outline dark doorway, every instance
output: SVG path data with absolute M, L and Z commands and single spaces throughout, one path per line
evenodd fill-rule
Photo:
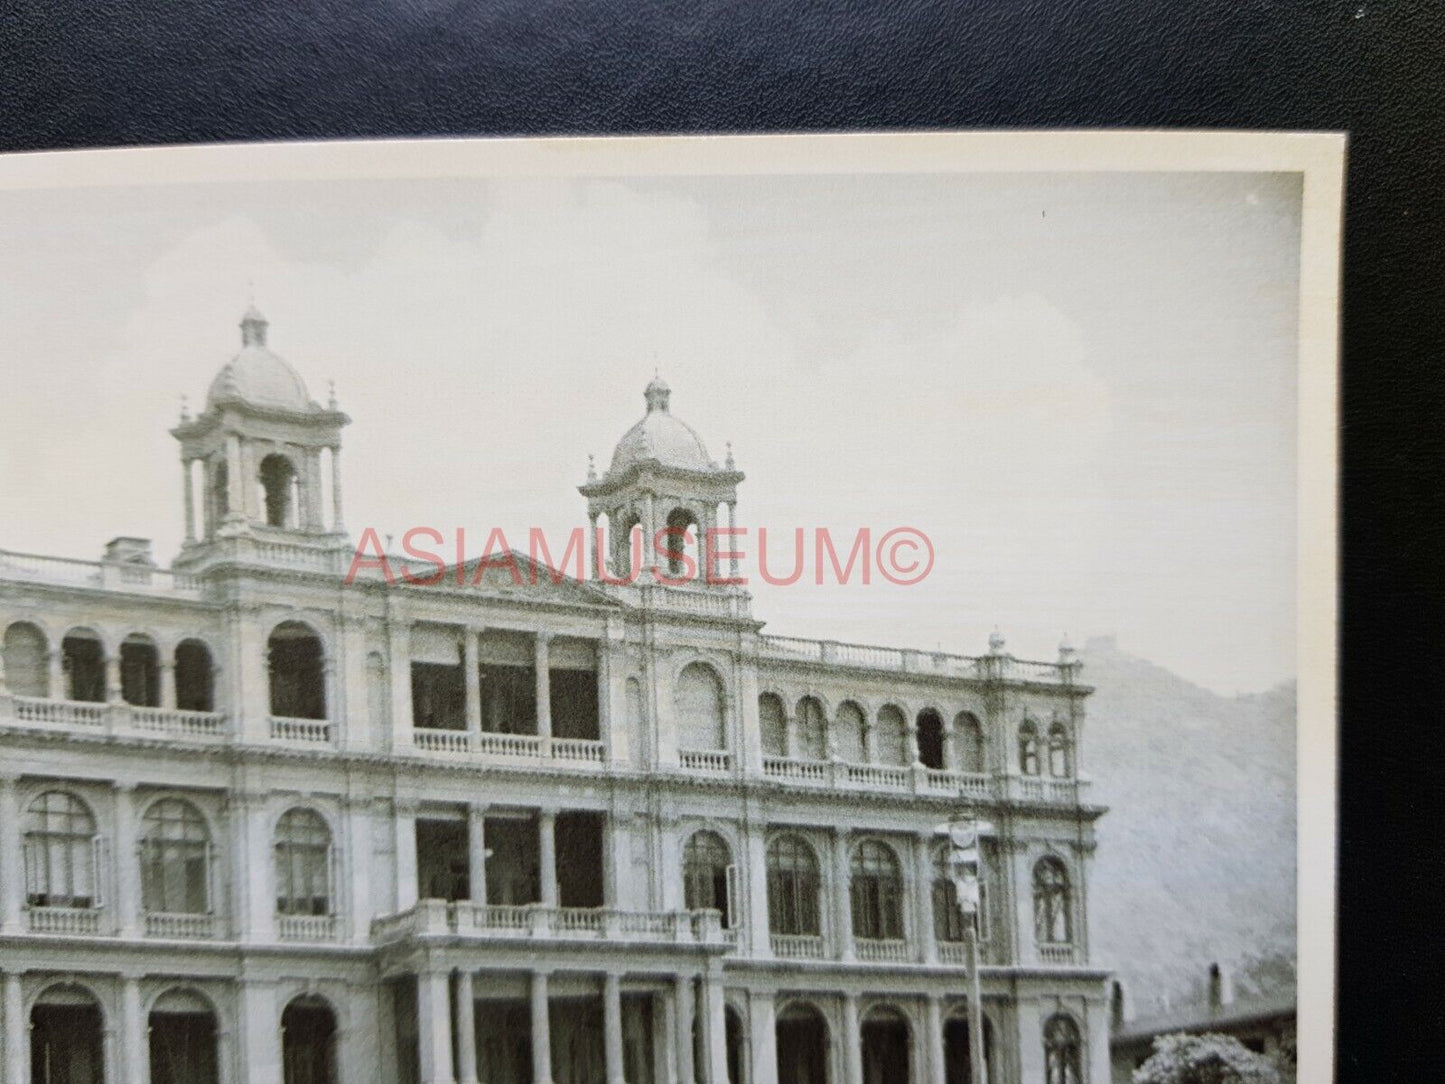
M 862 1026 L 862 1052 L 864 1084 L 909 1084 L 910 1072 L 909 1030 L 905 1021 L 895 1016 L 879 1014 L 869 1019 Z
M 918 715 L 917 739 L 919 760 L 926 767 L 933 769 L 942 769 L 946 767 L 944 760 L 944 726 L 940 714 L 932 709 L 926 709 Z
M 728 1084 L 743 1084 L 746 1080 L 745 1070 L 746 1050 L 742 1024 L 737 1012 L 729 1005 L 725 1010 L 725 1032 Z
M 73 701 L 102 702 L 106 699 L 104 653 L 102 644 L 98 637 L 86 630 L 72 633 L 65 636 L 62 642 L 63 665 L 68 679 L 67 698 Z
M 490 853 L 486 867 L 487 903 L 491 905 L 520 905 L 540 902 L 540 861 L 538 821 L 533 817 L 490 816 L 485 819 L 485 840 Z
M 776 1028 L 776 1039 L 778 1066 L 778 1084 L 827 1084 L 828 1038 L 826 1023 L 816 1011 L 811 1009 L 797 1009 L 785 1013 L 778 1021 Z
M 603 826 L 601 814 L 570 812 L 559 814 L 556 819 L 556 855 L 559 904 L 564 907 L 593 908 L 603 906 Z
M 209 712 L 214 710 L 214 679 L 212 658 L 208 647 L 200 641 L 192 639 L 183 641 L 175 648 L 176 705 L 180 710 Z
M 335 1051 L 336 1019 L 331 1007 L 320 998 L 304 997 L 292 1001 L 282 1014 L 284 1084 L 336 1084 Z
M 478 1000 L 475 1004 L 475 1033 L 477 1040 L 477 1059 L 478 1079 L 490 1084 L 533 1084 L 530 1005 L 524 1000 Z
M 468 844 L 467 825 L 462 821 L 417 819 L 416 824 L 416 842 L 419 898 L 457 901 L 470 899 Z
M 40 1003 L 31 1012 L 31 1084 L 103 1084 L 102 1020 L 99 1008 L 96 1004 L 58 1004 Z
M 219 1078 L 214 1015 L 208 1011 L 153 1011 L 149 1017 L 149 1045 L 151 1084 L 217 1084 Z
M 971 1071 L 970 1040 L 969 1022 L 965 1019 L 954 1018 L 947 1021 L 944 1028 L 945 1064 L 945 1084 L 973 1084 L 974 1077 Z M 984 1034 L 984 1058 L 988 1072 L 986 1077 L 991 1081 L 995 1078 L 992 1025 L 985 1021 Z
M 312 630 L 298 622 L 284 622 L 273 631 L 268 642 L 271 714 L 282 718 L 326 719 L 326 709 L 323 648 L 320 640 Z

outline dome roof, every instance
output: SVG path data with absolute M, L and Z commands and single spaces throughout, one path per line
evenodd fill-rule
M 267 321 L 253 306 L 241 320 L 242 350 L 225 365 L 213 380 L 207 395 L 206 408 L 211 409 L 224 400 L 239 400 L 257 407 L 307 413 L 320 409 L 311 400 L 301 377 L 289 363 L 271 351 L 266 344 Z
M 696 472 L 710 472 L 718 469 L 709 456 L 701 439 L 692 428 L 669 412 L 670 387 L 656 376 L 648 385 L 644 394 L 648 409 L 646 415 L 625 433 L 615 448 L 607 475 L 617 477 L 640 463 L 654 461 L 666 468 Z

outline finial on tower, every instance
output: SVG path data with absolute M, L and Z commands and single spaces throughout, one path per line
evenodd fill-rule
M 597 476 L 595 468 L 595 456 L 589 452 L 587 459 L 587 482 L 590 483 L 597 481 Z
M 241 321 L 242 340 L 243 346 L 265 346 L 268 322 L 252 303 L 248 308 Z
M 726 449 L 725 464 L 726 469 L 730 471 L 735 470 L 736 466 L 731 441 L 727 441 L 725 445 Z
M 1065 667 L 1078 665 L 1078 658 L 1076 650 L 1066 632 L 1059 645 L 1058 665 Z
M 1005 639 L 997 625 L 989 636 L 989 646 L 990 654 L 997 656 L 1004 654 L 1005 643 Z
M 655 375 L 652 381 L 648 384 L 644 394 L 648 412 L 659 411 L 669 412 L 670 388 L 660 377 Z
M 183 393 L 180 396 L 180 421 L 183 423 L 189 422 L 191 417 L 190 414 L 187 395 Z
M 339 404 L 334 379 L 328 382 L 328 409 L 334 412 L 339 409 Z

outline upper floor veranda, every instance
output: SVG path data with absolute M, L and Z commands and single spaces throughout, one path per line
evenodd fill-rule
M 253 536 L 235 554 L 188 573 L 157 568 L 141 540 L 116 540 L 99 563 L 0 551 L 0 727 L 29 731 L 393 757 L 425 763 L 556 772 L 604 772 L 834 792 L 869 792 L 1070 805 L 1081 801 L 1080 751 L 1087 687 L 1068 648 L 1052 663 L 1015 659 L 996 638 L 987 654 L 972 656 L 770 636 L 751 615 L 747 593 L 645 584 L 619 588 L 542 573 L 520 585 L 505 566 L 425 586 L 379 575 L 347 576 L 349 551 L 291 543 L 280 533 L 264 546 Z

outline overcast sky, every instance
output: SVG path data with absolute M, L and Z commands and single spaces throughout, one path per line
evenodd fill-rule
M 996 624 L 1016 655 L 1052 659 L 1060 639 L 1116 633 L 1122 646 L 1222 693 L 1256 691 L 1294 677 L 1295 402 L 1299 181 L 1283 175 L 977 175 L 316 183 L 0 193 L 0 502 L 0 548 L 93 558 L 114 534 L 151 536 L 167 561 L 182 537 L 180 469 L 170 429 L 183 392 L 198 406 L 214 373 L 235 353 L 249 288 L 271 323 L 270 346 L 296 366 L 319 401 L 331 379 L 352 419 L 342 457 L 348 526 L 401 534 L 411 525 L 464 526 L 478 542 L 496 525 L 522 541 L 533 524 L 561 536 L 586 519 L 579 494 L 589 452 L 605 467 L 617 438 L 643 413 L 642 391 L 655 366 L 673 387 L 672 411 L 695 427 L 719 462 L 729 439 L 743 471 L 738 522 L 777 529 L 918 526 L 934 540 L 936 568 L 919 587 L 756 587 L 755 610 L 772 632 L 980 653 Z

